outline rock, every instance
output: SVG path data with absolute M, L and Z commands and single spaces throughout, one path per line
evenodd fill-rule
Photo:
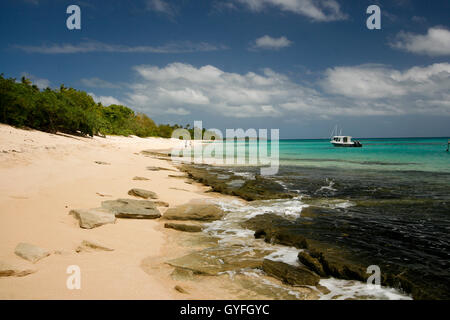
M 178 170 L 175 170 L 168 168 L 153 166 L 149 166 L 145 168 L 148 170 L 153 171 L 163 171 L 161 170 L 170 171 L 175 171 L 175 172 Z
M 97 243 L 91 241 L 83 240 L 81 244 L 76 250 L 77 253 L 85 251 L 89 252 L 90 251 L 114 251 L 114 249 L 109 248 Z
M 318 259 L 311 257 L 309 253 L 306 251 L 300 251 L 298 255 L 298 258 L 301 263 L 317 274 L 322 277 L 325 277 L 326 275 L 322 265 Z
M 165 223 L 164 227 L 167 228 L 175 229 L 175 230 L 187 232 L 200 232 L 203 230 L 202 226 L 198 225 L 179 224 L 175 223 Z
M 136 176 L 132 179 L 138 181 L 147 181 L 151 179 L 149 179 L 144 177 Z
M 160 218 L 161 215 L 154 202 L 146 200 L 122 199 L 118 199 L 116 200 L 108 200 L 102 202 L 102 207 L 112 213 L 118 218 L 148 219 L 153 219 Z
M 22 258 L 31 262 L 34 263 L 50 255 L 50 254 L 51 253 L 44 249 L 38 247 L 31 244 L 25 243 L 20 243 L 16 246 L 15 250 L 15 254 Z
M 150 150 L 145 150 L 141 151 L 141 154 L 148 156 L 159 157 L 164 158 L 164 160 L 166 160 L 172 155 L 168 152 L 161 152 Z
M 239 270 L 245 268 L 262 268 L 262 258 L 273 251 L 267 250 L 242 250 L 241 252 L 237 252 L 235 247 L 212 247 L 203 250 L 197 251 L 181 257 L 166 262 L 173 267 L 192 271 L 194 274 L 205 275 L 216 275 L 223 272 L 235 270 Z
M 301 287 L 293 287 L 289 285 L 274 283 L 276 282 L 265 279 L 262 282 L 260 277 L 250 277 L 244 274 L 237 273 L 237 274 L 233 276 L 233 283 L 238 283 L 240 287 L 241 296 L 238 295 L 238 299 L 248 299 L 250 291 L 258 295 L 249 299 L 261 299 L 260 297 L 266 297 L 262 299 L 277 300 L 317 300 L 320 298 L 317 289 L 303 286 Z
M 209 221 L 213 221 L 218 220 L 222 218 L 224 214 L 222 210 L 218 205 L 214 204 L 203 204 L 199 203 L 194 204 L 190 203 L 192 204 L 187 204 L 168 209 L 164 214 L 164 218 L 168 220 L 188 220 Z
M 243 187 L 246 181 L 244 180 L 236 179 L 238 180 L 233 180 L 229 181 L 226 183 L 228 187 L 235 188 L 239 188 Z
M 111 195 L 99 192 L 97 192 L 95 193 L 101 197 L 111 197 Z
M 187 173 L 188 177 L 205 185 L 211 187 L 213 192 L 219 192 L 223 194 L 238 196 L 248 201 L 258 200 L 279 199 L 283 199 L 295 197 L 297 195 L 288 191 L 279 183 L 268 177 L 255 176 L 255 179 L 249 180 L 243 180 L 240 176 L 229 174 L 228 170 L 222 168 L 206 167 L 190 165 L 185 164 L 181 166 L 181 170 Z
M 158 199 L 158 197 L 156 193 L 151 191 L 146 190 L 137 188 L 134 188 L 128 191 L 129 196 L 130 195 L 143 198 L 146 199 L 150 198 L 153 199 Z
M 265 214 L 256 216 L 242 223 L 242 226 L 248 229 L 255 231 L 254 238 L 263 238 L 266 242 L 279 244 L 288 246 L 292 246 L 301 249 L 309 248 L 307 239 L 294 228 L 287 228 L 287 226 L 292 225 L 292 222 L 275 214 Z
M 365 283 L 369 275 L 366 272 L 366 267 L 363 266 L 350 260 L 343 254 L 339 248 L 334 248 L 330 246 L 325 249 L 321 247 L 317 248 L 309 248 L 309 255 L 319 261 L 323 268 L 324 272 L 328 275 L 340 279 L 364 281 Z
M 116 219 L 115 215 L 108 211 L 102 208 L 96 208 L 92 209 L 79 209 L 71 210 L 69 214 L 75 216 L 79 221 L 80 227 L 86 229 L 90 229 L 104 225 L 104 224 L 115 223 Z
M 194 278 L 194 272 L 191 270 L 180 268 L 174 268 L 173 272 L 171 274 L 172 279 L 179 281 L 193 280 Z
M 112 165 L 110 163 L 101 161 L 95 161 L 96 164 L 103 165 Z
M 168 203 L 164 201 L 153 201 L 153 202 L 156 206 L 163 207 L 169 207 L 169 203 Z
M 287 284 L 294 286 L 314 286 L 318 284 L 320 280 L 320 277 L 305 267 L 299 266 L 293 266 L 280 261 L 275 261 L 267 259 L 264 259 L 262 266 L 262 268 L 267 274 L 272 276 L 282 281 Z
M 189 294 L 187 291 L 180 286 L 178 285 L 177 284 L 174 288 L 175 290 L 183 294 Z
M 173 178 L 177 178 L 184 179 L 188 177 L 185 175 L 177 175 L 170 174 L 167 176 Z
M 34 266 L 28 263 L 22 262 L 17 262 L 11 263 L 4 261 L 0 261 L 0 277 L 10 277 L 8 276 L 22 277 L 33 273 L 37 271 L 34 267 Z

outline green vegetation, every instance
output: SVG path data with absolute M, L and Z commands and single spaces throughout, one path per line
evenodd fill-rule
M 55 90 L 48 88 L 41 90 L 24 77 L 18 82 L 13 78 L 5 78 L 1 73 L 0 78 L 0 122 L 18 127 L 27 127 L 53 133 L 60 132 L 93 136 L 94 135 L 134 135 L 142 137 L 156 136 L 171 137 L 173 130 L 183 127 L 179 125 L 156 125 L 154 121 L 144 114 L 136 113 L 128 107 L 120 105 L 111 105 L 107 107 L 95 102 L 92 97 L 85 92 L 61 85 L 59 89 Z

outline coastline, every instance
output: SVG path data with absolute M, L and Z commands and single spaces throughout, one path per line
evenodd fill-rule
M 127 137 L 85 138 L 16 129 L 2 124 L 0 128 L 0 155 L 3 159 L 0 171 L 2 175 L 0 211 L 0 261 L 18 265 L 21 259 L 13 253 L 17 243 L 27 242 L 49 250 L 53 254 L 32 266 L 38 271 L 25 277 L 0 277 L 0 299 L 11 299 L 320 299 L 387 298 L 400 299 L 409 298 L 388 287 L 373 295 L 364 288 L 364 278 L 342 277 L 338 274 L 314 280 L 313 284 L 288 282 L 297 280 L 277 277 L 267 259 L 279 262 L 278 268 L 300 267 L 297 256 L 305 247 L 290 241 L 274 241 L 268 230 L 264 230 L 265 242 L 254 235 L 265 222 L 244 222 L 246 215 L 241 215 L 255 203 L 273 200 L 275 210 L 280 210 L 278 201 L 288 201 L 296 196 L 286 192 L 278 183 L 268 184 L 268 180 L 256 177 L 250 180 L 238 175 L 225 179 L 226 172 L 203 174 L 208 168 L 198 170 L 174 163 L 166 154 L 175 147 L 183 147 L 183 141 L 172 139 Z M 123 198 L 134 199 L 126 193 L 133 188 L 140 188 L 156 192 L 159 201 L 167 203 L 169 208 L 157 207 L 164 217 L 152 220 L 118 219 L 115 223 L 88 230 L 80 228 L 76 219 L 68 215 L 69 210 L 95 208 L 103 201 Z M 221 206 L 226 218 L 215 221 L 188 221 L 190 225 L 201 225 L 205 232 L 196 233 L 184 232 L 167 228 L 166 222 L 185 222 L 165 220 L 166 210 L 194 202 L 211 203 Z M 82 268 L 82 290 L 68 290 L 66 286 L 66 267 L 74 264 Z M 82 241 L 90 241 L 112 249 L 112 252 L 85 251 L 77 252 Z M 149 180 L 136 180 L 132 177 L 144 177 Z
M 185 180 L 167 177 L 172 171 L 148 171 L 146 166 L 160 166 L 177 170 L 165 160 L 154 159 L 140 154 L 143 149 L 167 150 L 179 144 L 176 140 L 157 138 L 118 137 L 88 138 L 18 129 L 5 125 L 0 125 L 0 177 L 0 261 L 10 264 L 23 264 L 24 260 L 13 254 L 17 243 L 26 242 L 47 249 L 51 255 L 31 266 L 36 269 L 35 273 L 22 277 L 0 277 L 0 299 L 209 299 L 212 295 L 216 298 L 231 298 L 206 285 L 200 290 L 189 288 L 190 295 L 181 294 L 173 288 L 179 284 L 170 277 L 171 268 L 163 263 L 156 264 L 152 272 L 145 272 L 141 266 L 143 260 L 163 261 L 172 255 L 182 254 L 190 249 L 177 245 L 169 239 L 174 231 L 163 228 L 163 221 L 153 220 L 118 219 L 116 223 L 89 230 L 81 229 L 75 219 L 68 214 L 71 209 L 99 207 L 101 201 L 119 198 L 130 198 L 126 192 L 133 187 L 154 190 L 162 201 L 168 202 L 170 206 L 180 205 L 194 199 L 206 199 L 211 197 L 203 193 L 207 188 L 195 183 L 186 185 Z M 68 265 L 79 265 L 82 273 L 81 290 L 67 290 L 66 285 L 67 275 L 66 270 Z M 82 240 L 93 241 L 115 249 L 111 252 L 97 252 L 75 253 Z M 148 177 L 149 181 L 133 181 L 134 176 Z
M 0 276 L 0 299 L 61 299 L 65 300 L 90 299 L 157 299 L 170 300 L 179 299 L 200 300 L 223 299 L 318 299 L 319 291 L 306 287 L 293 288 L 274 278 L 263 274 L 245 273 L 234 275 L 231 282 L 231 272 L 219 272 L 213 276 L 195 274 L 186 277 L 175 274 L 175 268 L 166 262 L 215 246 L 218 239 L 202 233 L 193 234 L 165 228 L 166 219 L 119 219 L 114 223 L 91 229 L 80 229 L 79 222 L 68 213 L 74 209 L 98 208 L 102 201 L 133 197 L 127 194 L 131 188 L 143 188 L 156 192 L 160 201 L 167 202 L 170 208 L 196 201 L 240 201 L 235 197 L 212 192 L 210 188 L 191 180 L 160 155 L 176 146 L 184 146 L 182 141 L 170 139 L 109 136 L 105 138 L 89 138 L 13 128 L 7 125 L 0 125 L 0 246 L 0 264 L 32 269 L 33 273 L 23 276 Z M 32 264 L 13 253 L 18 243 L 28 243 L 47 250 L 50 255 Z M 66 285 L 68 277 L 67 268 L 73 265 L 79 266 L 81 271 L 81 290 L 69 290 Z M 114 251 L 83 250 L 77 253 L 84 240 L 109 248 Z M 163 167 L 171 170 L 148 170 L 147 167 Z M 150 180 L 133 180 L 133 177 L 144 177 Z M 163 216 L 167 208 L 158 207 Z M 143 150 L 151 150 L 152 155 L 146 154 Z M 241 261 L 237 261 L 235 267 L 240 267 Z

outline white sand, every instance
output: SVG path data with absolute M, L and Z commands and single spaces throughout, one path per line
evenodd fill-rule
M 99 207 L 102 200 L 130 197 L 126 194 L 131 187 L 138 187 L 155 191 L 162 201 L 166 201 L 172 206 L 187 202 L 193 199 L 208 198 L 202 192 L 207 189 L 197 184 L 186 184 L 184 179 L 169 178 L 170 171 L 146 171 L 147 166 L 173 167 L 167 161 L 155 159 L 137 153 L 146 149 L 169 149 L 180 144 L 180 141 L 158 138 L 119 137 L 89 138 L 50 134 L 36 131 L 21 130 L 0 124 L 0 261 L 15 262 L 24 261 L 13 253 L 16 245 L 21 242 L 27 242 L 52 251 L 60 251 L 35 263 L 36 273 L 23 277 L 0 277 L 0 299 L 174 299 L 231 298 L 220 294 L 221 291 L 207 286 L 189 288 L 190 296 L 178 293 L 173 287 L 178 283 L 169 277 L 171 269 L 156 261 L 162 262 L 168 254 L 179 251 L 175 244 L 169 243 L 167 233 L 172 232 L 162 227 L 163 222 L 158 220 L 144 220 L 118 219 L 116 223 L 89 230 L 79 228 L 78 223 L 73 217 L 68 215 L 70 209 Z M 66 286 L 67 277 L 66 270 L 69 265 L 78 265 L 81 269 L 81 290 L 68 290 Z M 76 253 L 75 249 L 83 240 L 92 240 L 114 249 L 113 252 Z M 140 266 L 144 258 L 148 262 L 155 261 L 154 271 L 145 273 Z M 133 176 L 148 177 L 150 181 L 132 181 Z M 111 165 L 96 165 L 95 161 L 107 162 Z M 111 197 L 102 197 L 98 193 Z

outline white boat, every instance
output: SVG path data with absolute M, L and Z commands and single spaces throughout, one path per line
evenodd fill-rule
M 350 136 L 334 136 L 330 142 L 331 143 L 336 147 L 362 147 L 362 144 L 358 141 L 352 141 L 352 137 Z
M 337 135 L 338 131 L 338 127 L 336 126 L 333 131 L 331 135 L 332 137 L 330 143 L 337 147 L 362 147 L 362 144 L 358 141 L 352 141 L 352 137 L 350 136 L 346 136 L 342 135 L 342 128 L 340 131 L 339 135 Z

